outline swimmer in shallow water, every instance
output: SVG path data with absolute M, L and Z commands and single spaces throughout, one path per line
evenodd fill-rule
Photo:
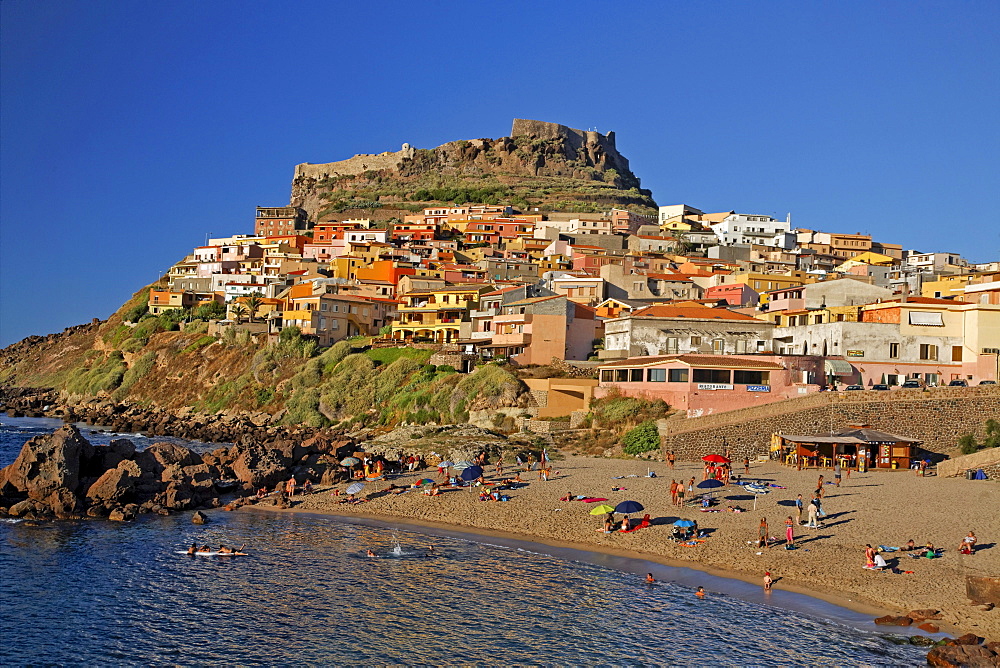
M 376 557 L 376 554 L 370 549 L 369 548 L 366 552 L 366 556 L 369 557 Z
M 705 591 L 703 586 L 698 586 L 695 595 L 700 598 L 704 598 L 705 594 Z
M 196 543 L 194 543 L 188 548 L 187 553 L 189 555 L 193 555 L 198 551 L 198 547 Z
M 656 582 L 654 578 L 651 573 L 647 573 L 646 580 L 647 583 L 654 583 Z

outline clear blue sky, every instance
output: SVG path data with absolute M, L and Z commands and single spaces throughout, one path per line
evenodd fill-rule
M 814 229 L 870 233 L 880 240 L 926 251 L 956 251 L 977 262 L 1000 258 L 999 2 L 425 2 L 144 2 L 4 0 L 1 4 L 0 345 L 107 315 L 205 239 L 205 234 L 251 233 L 255 206 L 287 204 L 294 165 L 397 149 L 404 142 L 429 148 L 454 139 L 505 136 L 515 116 L 616 131 L 619 147 L 660 204 L 683 202 L 706 210 L 793 215 L 793 224 Z

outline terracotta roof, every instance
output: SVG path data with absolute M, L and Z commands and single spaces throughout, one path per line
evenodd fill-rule
M 681 319 L 685 318 L 710 320 L 715 319 L 764 322 L 750 316 L 718 308 L 678 306 L 672 305 L 652 305 L 633 312 L 630 317 L 665 318 Z
M 678 354 L 680 355 L 651 356 L 636 357 L 600 365 L 600 368 L 611 367 L 630 367 L 653 366 L 669 362 L 680 362 L 690 366 L 738 369 L 783 370 L 783 365 L 761 359 L 744 358 L 727 355 Z

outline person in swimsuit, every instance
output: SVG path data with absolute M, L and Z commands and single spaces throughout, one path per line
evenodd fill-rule
M 768 526 L 766 518 L 762 518 L 759 527 L 758 548 L 769 548 L 768 535 Z
M 977 542 L 977 538 L 972 530 L 965 536 L 959 546 L 959 552 L 962 554 L 973 554 L 975 550 L 975 546 Z
M 794 521 L 792 517 L 788 516 L 785 521 L 786 531 L 786 547 L 794 547 Z
M 376 557 L 376 554 L 370 549 L 369 548 L 366 552 L 366 556 L 369 557 Z
M 704 598 L 705 594 L 705 591 L 703 586 L 699 586 L 696 590 L 695 595 L 700 598 Z
M 773 580 L 769 571 L 766 571 L 764 575 L 763 581 L 763 585 L 764 591 L 771 591 Z
M 196 543 L 194 543 L 188 548 L 187 553 L 189 555 L 193 555 L 198 551 L 198 547 Z
M 652 574 L 651 573 L 647 573 L 646 578 L 646 582 L 649 583 L 654 583 L 656 582 Z

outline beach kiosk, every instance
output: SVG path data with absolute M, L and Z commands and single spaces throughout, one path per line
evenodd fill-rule
M 779 435 L 782 453 L 786 464 L 806 467 L 831 468 L 837 460 L 842 466 L 863 470 L 870 468 L 897 469 L 908 469 L 914 458 L 914 450 L 922 441 L 860 426 L 830 433 L 811 435 Z

